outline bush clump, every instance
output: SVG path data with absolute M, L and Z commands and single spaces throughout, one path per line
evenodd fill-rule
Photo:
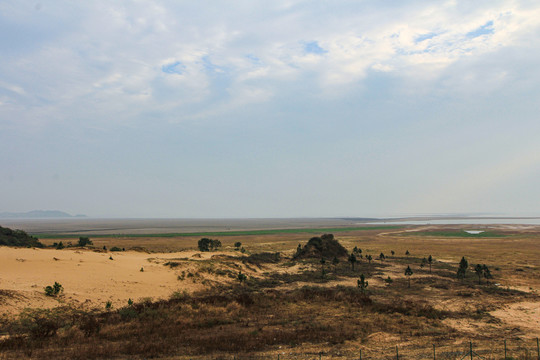
M 279 262 L 281 258 L 281 254 L 278 252 L 272 253 L 274 252 L 264 252 L 260 253 L 255 253 L 248 256 L 242 261 L 247 262 L 254 264 L 267 263 L 277 263 Z
M 25 232 L 21 230 L 14 230 L 6 228 L 0 226 L 0 245 L 8 246 L 31 247 L 36 247 L 43 248 L 44 246 L 36 237 L 30 236 Z
M 93 242 L 87 237 L 79 237 L 78 243 L 77 246 L 82 247 L 84 247 L 88 245 L 93 245 Z
M 198 247 L 200 251 L 204 252 L 216 250 L 222 246 L 221 241 L 217 239 L 216 239 L 203 238 L 198 241 Z
M 62 291 L 63 293 L 63 287 L 60 283 L 56 282 L 55 282 L 53 286 L 47 286 L 44 288 L 45 294 L 45 295 L 53 297 L 58 296 Z
M 297 249 L 297 252 L 294 257 L 295 259 L 308 258 L 340 258 L 347 257 L 348 253 L 346 249 L 334 238 L 333 234 L 325 234 L 319 237 L 314 237 L 309 240 L 307 244 L 303 248 L 300 244 Z

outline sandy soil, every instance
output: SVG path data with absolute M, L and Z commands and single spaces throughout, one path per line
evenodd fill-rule
M 179 281 L 177 273 L 184 268 L 180 267 L 173 269 L 162 264 L 168 260 L 185 258 L 195 260 L 211 258 L 212 254 L 187 251 L 179 253 L 153 254 L 132 251 L 120 252 L 96 252 L 92 250 L 80 250 L 67 249 L 61 250 L 0 247 L 0 313 L 15 313 L 27 307 L 36 308 L 49 308 L 64 303 L 84 304 L 90 307 L 103 307 L 107 301 L 112 301 L 113 306 L 125 306 L 129 298 L 136 300 L 150 297 L 154 299 L 169 298 L 174 291 L 185 291 L 190 292 L 204 288 L 202 284 L 189 281 Z M 51 285 L 56 281 L 63 285 L 64 291 L 62 296 L 56 298 L 44 296 L 44 286 Z
M 509 305 L 502 309 L 491 312 L 492 315 L 498 318 L 508 325 L 511 326 L 522 329 L 524 332 L 524 337 L 533 339 L 540 336 L 540 302 L 517 302 Z

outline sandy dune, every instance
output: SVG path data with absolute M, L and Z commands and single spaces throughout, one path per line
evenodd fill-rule
M 197 252 L 189 251 L 179 253 L 153 254 L 132 251 L 120 252 L 96 252 L 92 250 L 76 249 L 55 250 L 0 247 L 0 313 L 15 313 L 26 307 L 56 307 L 60 302 L 86 304 L 90 307 L 103 307 L 107 301 L 112 301 L 113 306 L 125 306 L 129 298 L 136 300 L 148 297 L 155 299 L 168 297 L 175 291 L 191 291 L 202 289 L 202 284 L 177 280 L 178 269 L 173 270 L 162 264 L 168 259 L 183 258 L 203 259 L 212 255 L 193 256 Z M 51 285 L 56 281 L 64 286 L 64 295 L 58 298 L 44 296 L 44 286 Z

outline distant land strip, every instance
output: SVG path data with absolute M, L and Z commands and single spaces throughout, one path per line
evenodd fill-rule
M 497 232 L 489 231 L 484 231 L 480 233 L 469 233 L 464 230 L 459 230 L 457 231 L 453 230 L 448 231 L 425 231 L 405 232 L 397 234 L 400 236 L 404 235 L 405 236 L 421 236 L 444 237 L 455 237 L 478 238 L 485 238 L 506 237 L 510 235 Z
M 174 237 L 185 237 L 236 236 L 263 235 L 301 233 L 335 233 L 355 231 L 375 230 L 394 229 L 399 229 L 406 228 L 406 226 L 392 225 L 386 226 L 374 226 L 352 227 L 324 228 L 308 228 L 286 229 L 251 230 L 228 231 L 206 232 L 171 233 L 137 234 L 87 234 L 79 233 L 57 234 L 44 233 L 40 234 L 32 234 L 33 236 L 44 239 L 76 238 L 80 236 L 86 236 L 94 238 L 115 237 L 121 238 L 126 237 L 161 237 L 165 238 Z

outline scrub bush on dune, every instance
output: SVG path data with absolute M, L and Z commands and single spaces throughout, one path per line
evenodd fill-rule
M 62 293 L 63 291 L 63 286 L 57 282 L 55 282 L 54 285 L 50 286 L 46 286 L 44 289 L 45 293 L 45 295 L 53 297 L 58 295 Z

